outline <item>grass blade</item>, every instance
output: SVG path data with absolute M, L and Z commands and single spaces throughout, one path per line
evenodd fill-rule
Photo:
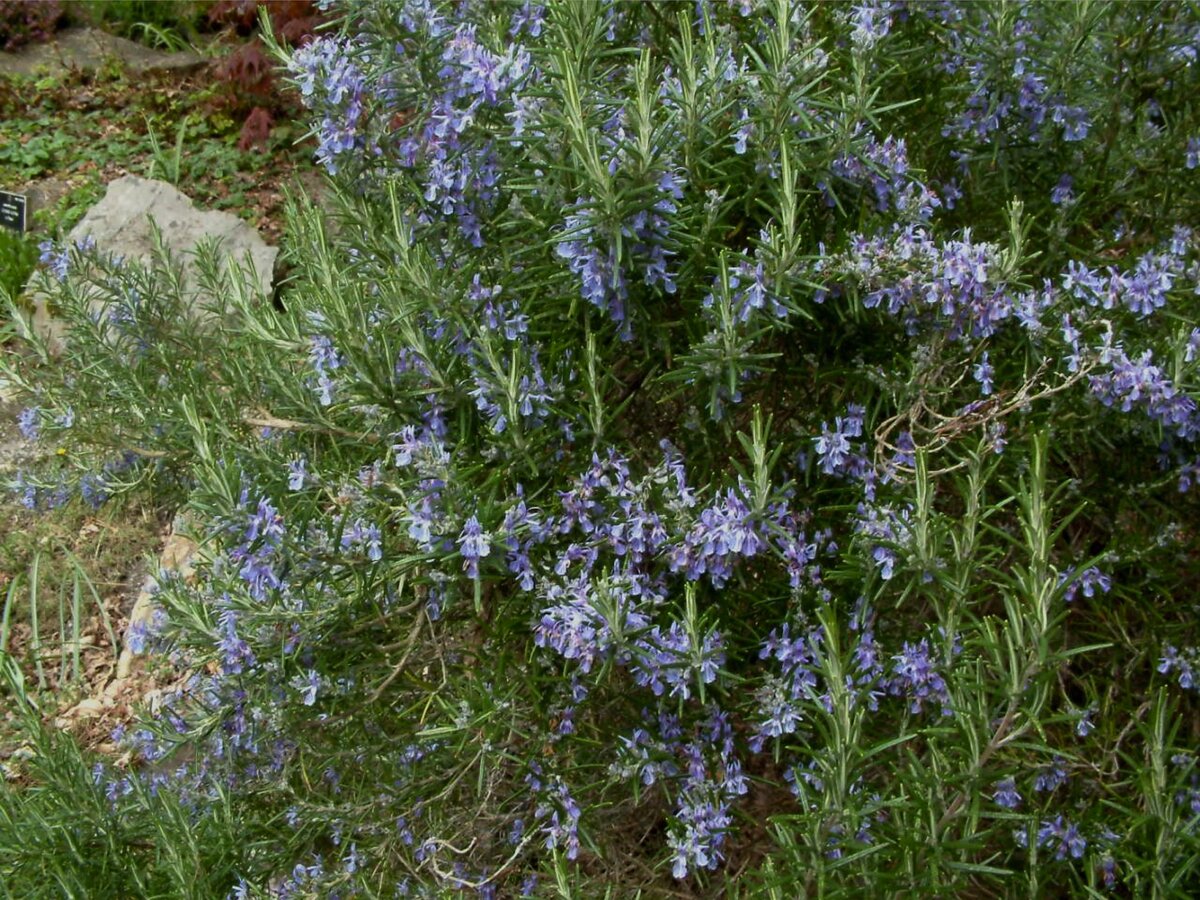
M 46 686 L 45 674 L 41 657 L 41 640 L 38 601 L 41 552 L 34 554 L 30 565 L 29 588 L 30 617 L 32 630 L 31 645 L 38 681 L 39 690 L 45 690 Z
M 77 684 L 82 680 L 81 649 L 82 594 L 82 587 L 77 570 L 73 576 L 72 603 L 72 649 L 73 679 Z
M 17 573 L 10 584 L 7 593 L 2 618 L 0 618 L 0 653 L 6 653 L 8 649 L 12 613 L 16 603 L 16 597 L 21 581 L 22 573 Z
M 120 647 L 111 620 L 102 600 L 92 580 L 83 569 L 82 565 L 76 557 L 72 556 L 71 562 L 77 587 L 85 586 L 90 593 L 99 613 L 112 651 L 114 668 L 120 653 Z

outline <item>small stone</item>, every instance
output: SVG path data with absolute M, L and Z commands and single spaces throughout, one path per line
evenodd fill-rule
M 128 644 L 129 629 L 140 623 L 144 627 L 148 628 L 152 625 L 155 612 L 160 608 L 155 598 L 155 580 L 153 576 L 147 578 L 136 600 L 131 613 L 116 671 L 116 679 L 121 680 L 130 677 L 135 655 Z M 167 574 L 186 579 L 193 573 L 193 562 L 198 546 L 195 541 L 173 530 L 169 536 L 160 555 L 158 571 L 163 574 Z

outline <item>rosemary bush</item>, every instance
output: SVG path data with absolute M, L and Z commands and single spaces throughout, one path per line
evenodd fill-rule
M 12 373 L 30 395 L 21 426 L 68 448 L 74 467 L 20 478 L 30 506 L 148 486 L 180 501 L 204 549 L 194 578 L 160 578 L 161 624 L 130 638 L 191 675 L 120 737 L 135 765 L 98 764 L 95 779 L 129 817 L 162 812 L 121 798 L 161 795 L 222 832 L 230 896 L 704 896 L 1193 894 L 1200 888 L 1196 616 L 1200 245 L 1196 232 L 1200 15 L 1193 4 L 717 3 L 507 5 L 410 1 L 348 4 L 335 28 L 287 57 L 337 193 L 332 209 L 292 208 L 282 311 L 202 253 L 212 308 L 197 318 L 170 259 L 144 270 L 77 248 L 46 247 L 44 279 L 71 326 L 63 359 Z M 0 837 L 0 876 L 33 872 L 30 853 Z M 86 267 L 102 287 L 89 297 L 70 274 Z

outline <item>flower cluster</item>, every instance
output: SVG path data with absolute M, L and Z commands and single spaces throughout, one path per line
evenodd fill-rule
M 333 37 L 319 37 L 297 49 L 290 59 L 289 67 L 307 106 L 321 112 L 322 118 L 317 129 L 318 145 L 316 156 L 331 174 L 336 174 L 343 159 L 356 158 L 366 149 L 377 150 L 376 145 L 368 142 L 366 125 L 368 89 L 361 64 L 362 49 Z
M 1200 690 L 1200 679 L 1195 676 L 1200 669 L 1200 649 L 1193 647 L 1186 647 L 1181 650 L 1168 644 L 1164 650 L 1157 669 L 1159 673 L 1166 675 L 1174 675 L 1180 688 L 1187 690 Z

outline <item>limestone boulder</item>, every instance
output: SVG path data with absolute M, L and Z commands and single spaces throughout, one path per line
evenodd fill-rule
M 188 258 L 202 240 L 217 240 L 222 256 L 243 263 L 248 257 L 259 279 L 259 289 L 269 296 L 272 290 L 273 270 L 278 250 L 265 242 L 253 227 L 232 214 L 223 211 L 198 209 L 191 199 L 167 182 L 127 175 L 109 184 L 104 198 L 91 208 L 69 234 L 70 242 L 93 240 L 98 251 L 131 259 L 148 260 L 154 252 L 153 227 L 157 226 L 166 248 L 185 262 L 185 272 L 189 266 Z
M 67 29 L 56 34 L 52 42 L 25 46 L 16 51 L 0 53 L 0 76 L 10 75 L 27 77 L 42 76 L 60 76 L 72 70 L 94 73 L 113 59 L 131 74 L 137 75 L 158 72 L 190 73 L 202 68 L 207 64 L 203 58 L 193 51 L 162 52 L 94 28 L 85 27 Z
M 88 211 L 67 237 L 67 243 L 93 242 L 98 253 L 149 264 L 155 253 L 155 228 L 159 233 L 163 246 L 183 265 L 185 294 L 199 321 L 214 298 L 204 297 L 195 274 L 195 252 L 200 242 L 215 242 L 226 269 L 234 262 L 244 270 L 253 270 L 258 284 L 249 286 L 268 298 L 273 292 L 274 270 L 278 249 L 267 244 L 253 227 L 230 213 L 197 208 L 192 200 L 172 185 L 163 181 L 127 175 L 109 183 L 105 196 Z M 48 343 L 53 352 L 62 348 L 62 328 L 51 318 L 45 295 L 34 295 L 33 327 Z

